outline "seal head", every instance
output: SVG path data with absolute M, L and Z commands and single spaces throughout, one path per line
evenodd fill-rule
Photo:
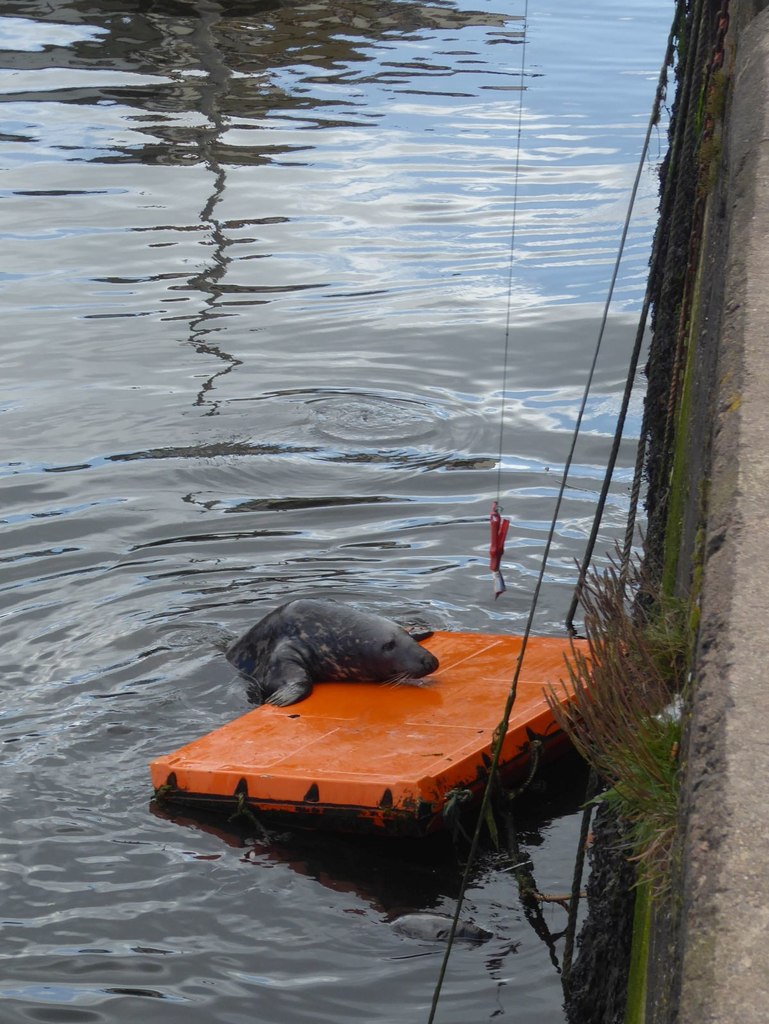
M 403 914 L 391 922 L 393 930 L 406 937 L 429 942 L 447 942 L 451 935 L 453 918 L 442 914 L 425 912 Z M 474 944 L 480 944 L 493 937 L 493 933 L 467 920 L 459 920 L 453 938 Z
M 268 614 L 226 650 L 226 658 L 250 680 L 249 697 L 255 702 L 288 706 L 309 696 L 314 683 L 324 681 L 345 681 L 399 683 L 422 678 L 438 669 L 438 659 L 415 640 L 400 626 L 388 619 L 329 600 L 298 599 L 279 606 Z

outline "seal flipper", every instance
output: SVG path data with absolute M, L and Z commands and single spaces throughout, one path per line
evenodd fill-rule
M 268 669 L 262 681 L 262 692 L 265 696 L 263 702 L 279 706 L 289 706 L 307 697 L 312 691 L 312 680 L 301 655 L 290 641 L 280 641 L 272 652 Z
M 298 702 L 309 696 L 312 691 L 312 685 L 308 677 L 303 680 L 297 680 L 289 682 L 283 685 L 264 701 L 264 703 L 285 707 Z

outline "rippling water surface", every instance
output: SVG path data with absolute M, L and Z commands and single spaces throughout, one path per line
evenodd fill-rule
M 243 688 L 213 647 L 292 594 L 350 598 L 364 608 L 449 629 L 518 631 L 524 622 L 593 346 L 672 11 L 669 2 L 531 2 L 522 82 L 523 5 L 495 0 L 293 2 L 16 0 L 0 5 L 0 206 L 3 364 L 0 406 L 2 665 L 2 857 L 5 875 L 0 1014 L 4 1022 L 157 1022 L 425 1021 L 440 958 L 387 926 L 396 908 L 452 910 L 458 871 L 451 849 L 286 834 L 269 847 L 247 843 L 237 829 L 164 818 L 151 809 L 147 761 L 247 709 Z M 662 142 L 655 137 L 536 619 L 538 633 L 559 634 L 601 480 L 644 283 Z M 496 933 L 492 943 L 453 954 L 438 1020 L 459 1024 L 505 1016 L 527 1024 L 562 1020 L 557 958 L 527 924 L 510 879 L 489 856 L 476 867 L 467 913 Z M 542 890 L 565 891 L 570 883 L 580 792 L 563 781 L 521 813 L 521 839 Z M 487 515 L 499 483 L 511 526 L 505 563 L 508 592 L 495 604 L 487 571 Z M 601 541 L 605 550 L 622 528 L 633 456 L 632 440 L 622 449 Z M 516 212 L 507 378 L 502 377 L 513 208 Z M 560 906 L 544 915 L 554 934 L 566 923 Z M 516 134 L 522 100 L 520 165 L 515 199 Z M 500 413 L 506 411 L 500 464 Z

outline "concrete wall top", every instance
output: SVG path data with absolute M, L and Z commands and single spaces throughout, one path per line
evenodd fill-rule
M 689 745 L 684 867 L 681 984 L 678 1018 L 679 1024 L 762 1024 L 769 1019 L 769 806 L 769 448 L 769 9 L 750 19 L 767 2 L 732 3 L 732 28 L 738 35 L 725 139 L 726 153 L 724 298 L 720 324 L 714 429 L 700 631 Z

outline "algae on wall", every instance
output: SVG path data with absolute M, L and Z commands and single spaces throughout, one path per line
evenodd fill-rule
M 726 0 L 690 0 L 679 38 L 676 95 L 670 123 L 670 146 L 661 174 L 660 218 L 657 231 L 660 258 L 651 270 L 649 284 L 653 310 L 644 422 L 647 528 L 647 567 L 668 591 L 685 597 L 690 590 L 694 541 L 703 514 L 701 482 L 706 474 L 712 417 L 710 393 L 715 364 L 716 342 L 702 337 L 703 326 L 713 321 L 701 300 L 706 297 L 713 313 L 720 307 L 719 280 L 710 267 L 701 267 L 703 240 L 719 217 L 718 199 L 714 191 L 725 90 L 724 46 L 728 17 Z
M 719 313 L 723 304 L 723 240 L 726 204 L 721 133 L 728 103 L 733 40 L 767 0 L 683 0 L 677 5 L 677 87 L 669 131 L 669 150 L 661 170 L 660 213 L 649 283 L 653 311 L 642 441 L 645 451 L 647 531 L 645 569 L 656 588 L 689 600 L 699 586 L 708 486 L 708 473 L 714 412 Z M 671 895 L 652 903 L 646 930 L 634 940 L 634 972 L 633 1005 L 625 1007 L 628 961 L 626 937 L 632 925 L 634 895 L 626 851 L 599 835 L 591 854 L 595 876 L 603 882 L 588 885 L 588 912 L 572 974 L 575 989 L 567 995 L 567 1011 L 573 1024 L 603 1024 L 607 1021 L 645 1020 L 652 1024 L 669 1024 L 677 1015 L 680 909 L 676 894 L 678 880 L 674 874 Z M 611 879 L 619 880 L 629 898 L 621 900 Z M 592 986 L 599 996 L 594 1005 L 584 995 Z M 606 994 L 606 976 L 611 977 L 615 992 Z M 607 933 L 621 938 L 614 946 L 606 943 Z M 696 627 L 696 601 L 692 601 L 691 625 Z M 608 886 L 611 898 L 604 901 L 601 890 Z
M 695 57 L 688 103 L 677 106 L 678 131 L 692 152 L 680 172 L 687 185 L 691 205 L 686 268 L 675 290 L 658 285 L 653 297 L 658 310 L 650 361 L 655 369 L 664 364 L 665 351 L 675 351 L 664 431 L 657 426 L 647 437 L 655 456 L 650 463 L 648 508 L 650 521 L 649 544 L 664 587 L 690 599 L 692 626 L 699 625 L 699 601 L 703 567 L 722 543 L 728 524 L 722 520 L 724 508 L 731 508 L 736 489 L 736 461 L 713 456 L 714 439 L 740 403 L 740 379 L 734 350 L 724 343 L 724 322 L 728 321 L 734 296 L 724 293 L 728 262 L 727 241 L 738 200 L 728 185 L 740 160 L 728 153 L 725 126 L 730 123 L 733 66 L 742 39 L 750 35 L 752 18 L 769 5 L 769 0 L 723 0 L 719 3 L 689 4 L 692 11 L 701 8 L 698 35 L 703 44 L 687 41 Z M 725 706 L 720 671 L 709 682 L 722 697 L 707 704 L 706 652 L 719 650 L 712 613 L 702 631 L 693 671 L 693 717 L 687 714 L 682 749 L 682 798 L 679 810 L 678 861 L 674 878 L 674 899 L 653 909 L 646 972 L 646 1003 L 644 1020 L 650 1024 L 670 1024 L 682 1015 L 691 1016 L 691 967 L 687 1002 L 680 1003 L 683 951 L 690 961 L 705 949 L 693 945 L 703 936 L 703 899 L 709 883 L 691 880 L 703 874 L 701 864 L 690 872 L 688 854 L 706 829 L 710 854 L 723 841 L 724 822 L 711 813 L 704 813 L 703 763 L 714 765 L 710 778 L 718 779 L 724 763 L 714 756 L 724 724 Z M 709 605 L 728 603 L 728 594 L 710 584 Z M 680 224 L 670 222 L 670 233 L 680 230 Z M 698 907 L 699 925 L 694 921 L 693 908 Z

